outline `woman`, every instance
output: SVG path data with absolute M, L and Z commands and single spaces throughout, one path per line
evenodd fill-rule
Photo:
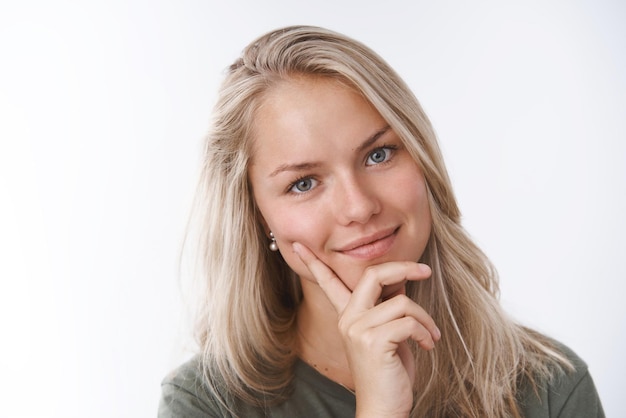
M 314 27 L 289 27 L 272 32 L 251 43 L 229 70 L 222 87 L 206 145 L 204 169 L 199 190 L 200 249 L 203 265 L 203 302 L 197 325 L 200 354 L 165 378 L 159 416 L 201 416 L 472 417 L 501 417 L 604 416 L 596 391 L 584 363 L 565 346 L 511 321 L 502 311 L 497 300 L 497 276 L 488 260 L 469 238 L 460 223 L 460 215 L 432 128 L 414 95 L 393 70 L 370 49 L 340 34 Z

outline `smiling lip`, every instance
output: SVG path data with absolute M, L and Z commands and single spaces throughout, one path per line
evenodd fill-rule
M 387 253 L 394 243 L 399 226 L 396 228 L 388 229 L 356 240 L 336 250 L 341 253 L 359 259 L 372 259 L 377 258 Z

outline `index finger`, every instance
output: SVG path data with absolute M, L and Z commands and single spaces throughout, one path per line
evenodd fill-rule
M 368 309 L 376 305 L 381 297 L 386 300 L 392 295 L 404 292 L 406 281 L 415 281 L 427 279 L 431 274 L 431 269 L 427 265 L 410 261 L 393 261 L 367 267 L 352 294 L 353 306 L 363 307 Z
M 342 313 L 349 301 L 352 293 L 335 273 L 324 263 L 319 259 L 307 247 L 295 241 L 292 246 L 293 250 L 300 258 L 311 273 L 318 284 L 338 313 Z

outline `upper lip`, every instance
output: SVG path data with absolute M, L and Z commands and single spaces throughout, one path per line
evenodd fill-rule
M 342 252 L 343 251 L 349 251 L 364 245 L 369 244 L 384 238 L 391 235 L 397 231 L 398 227 L 390 228 L 376 232 L 354 240 L 336 249 L 336 251 Z

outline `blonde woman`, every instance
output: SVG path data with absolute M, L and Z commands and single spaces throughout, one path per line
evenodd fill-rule
M 221 89 L 206 147 L 198 200 L 204 301 L 197 322 L 200 353 L 163 380 L 159 417 L 580 417 L 603 417 L 602 407 L 585 364 L 565 346 L 511 321 L 498 305 L 496 271 L 460 225 L 460 215 L 431 125 L 410 89 L 380 57 L 362 44 L 332 31 L 313 27 L 287 27 L 265 35 L 251 43 L 230 68 Z

